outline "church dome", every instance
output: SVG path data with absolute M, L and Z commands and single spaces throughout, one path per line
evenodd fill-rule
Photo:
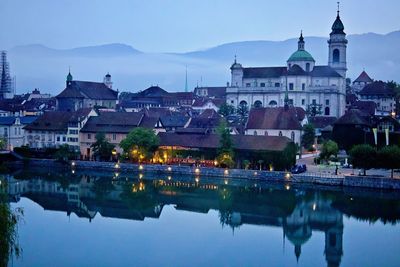
M 332 29 L 331 35 L 332 34 L 345 34 L 344 31 L 344 26 L 340 18 L 339 11 L 338 9 L 337 14 L 337 16 L 333 24 L 331 29 Z
M 311 61 L 315 62 L 315 61 L 310 53 L 305 50 L 298 50 L 292 54 L 288 60 L 289 61 Z

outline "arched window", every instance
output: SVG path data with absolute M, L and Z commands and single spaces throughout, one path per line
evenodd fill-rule
M 243 100 L 242 101 L 241 100 L 239 104 L 242 105 L 247 105 L 247 102 Z
M 254 102 L 254 106 L 255 108 L 259 108 L 262 107 L 262 102 L 258 100 Z
M 306 71 L 309 72 L 310 72 L 310 63 L 306 63 Z
M 269 102 L 269 106 L 273 106 L 271 107 L 277 106 L 277 102 L 274 100 L 273 100 Z
M 257 131 L 254 131 L 254 135 L 257 136 Z
M 295 134 L 293 130 L 291 133 L 291 139 L 294 143 L 295 139 Z
M 279 136 L 282 136 L 282 131 L 279 131 Z
M 268 136 L 268 131 L 265 131 L 264 134 L 266 136 Z
M 324 111 L 325 115 L 329 116 L 327 115 L 330 115 L 330 108 L 329 107 L 325 107 L 325 113 Z
M 334 49 L 333 51 L 332 58 L 334 63 L 339 63 L 340 59 L 340 53 L 339 49 Z

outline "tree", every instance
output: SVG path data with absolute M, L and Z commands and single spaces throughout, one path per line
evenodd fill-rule
M 73 152 L 72 154 L 69 148 L 69 145 L 65 144 L 63 146 L 62 144 L 56 152 L 55 152 L 54 156 L 57 161 L 64 163 L 66 163 L 70 157 L 71 158 L 73 156 Z
M 313 150 L 313 146 L 315 139 L 315 130 L 312 124 L 307 124 L 303 126 L 303 131 L 304 133 L 302 137 L 302 144 L 304 147 L 305 148 L 310 151 Z
M 228 104 L 225 101 L 220 107 L 218 113 L 223 116 L 226 117 L 233 114 L 235 111 L 234 107 L 232 105 Z
M 329 160 L 332 156 L 336 157 L 339 150 L 337 143 L 331 140 L 327 140 L 322 146 L 320 154 L 320 159 L 325 160 Z
M 111 144 L 105 136 L 105 134 L 101 132 L 98 132 L 95 137 L 96 138 L 96 142 L 91 145 L 91 147 L 93 151 L 93 155 L 100 158 L 100 160 L 109 160 L 112 154 L 112 152 L 115 147 L 115 145 Z
M 367 144 L 361 144 L 359 145 L 355 145 L 349 152 L 350 156 L 350 160 L 354 167 L 358 168 L 362 168 L 364 171 L 364 177 L 366 174 L 366 170 L 374 167 L 376 162 L 376 150 L 371 146 Z
M 228 129 L 227 124 L 223 119 L 217 129 L 217 132 L 219 136 L 219 147 L 217 152 L 218 154 L 217 159 L 220 164 L 221 165 L 227 167 L 232 167 L 234 164 L 234 159 L 233 161 L 234 156 L 233 145 L 231 136 L 229 128 Z
M 400 168 L 400 149 L 397 145 L 394 145 L 390 146 L 386 146 L 381 149 L 378 153 L 378 163 L 379 167 L 388 168 L 386 169 L 391 169 L 391 178 L 393 178 L 393 170 L 396 169 Z
M 242 121 L 243 122 L 248 115 L 249 111 L 248 105 L 246 103 L 243 103 L 239 104 L 239 105 L 236 111 L 236 112 L 240 117 Z
M 395 112 L 397 116 L 400 112 L 400 84 L 399 84 L 392 80 L 393 81 L 387 81 L 387 86 L 391 89 L 392 89 L 395 95 L 396 107 L 396 108 Z
M 141 127 L 137 127 L 130 132 L 120 143 L 120 146 L 124 151 L 130 158 L 136 158 L 140 160 L 142 159 L 146 159 L 152 156 L 153 153 L 157 150 L 159 143 L 159 138 L 152 129 L 143 128 Z
M 7 140 L 5 138 L 1 137 L 0 138 L 0 150 L 5 150 L 7 147 Z
M 308 105 L 307 104 L 306 113 L 307 115 L 311 117 L 313 117 L 317 115 L 321 115 L 322 113 L 322 104 L 319 104 L 313 103 Z

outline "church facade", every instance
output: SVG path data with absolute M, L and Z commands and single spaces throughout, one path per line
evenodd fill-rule
M 249 107 L 281 107 L 285 105 L 285 94 L 289 99 L 289 104 L 315 113 L 324 116 L 334 116 L 339 117 L 343 115 L 345 111 L 346 77 L 347 66 L 346 57 L 347 40 L 344 30 L 344 26 L 340 18 L 338 10 L 336 19 L 333 24 L 328 43 L 329 56 L 327 65 L 317 65 L 311 54 L 305 50 L 305 42 L 302 33 L 298 42 L 298 49 L 288 58 L 286 66 L 276 67 L 244 67 L 235 60 L 231 68 L 231 84 L 226 90 L 226 99 L 227 103 L 236 107 L 240 105 L 246 105 Z

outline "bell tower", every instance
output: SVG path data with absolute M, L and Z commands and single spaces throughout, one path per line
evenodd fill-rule
M 346 78 L 347 65 L 346 52 L 348 42 L 346 38 L 346 35 L 344 31 L 344 26 L 342 22 L 340 17 L 339 2 L 338 3 L 338 7 L 336 20 L 334 22 L 332 26 L 332 30 L 330 34 L 330 39 L 328 40 L 329 52 L 329 57 L 328 62 L 329 66 L 335 70 L 344 78 Z

